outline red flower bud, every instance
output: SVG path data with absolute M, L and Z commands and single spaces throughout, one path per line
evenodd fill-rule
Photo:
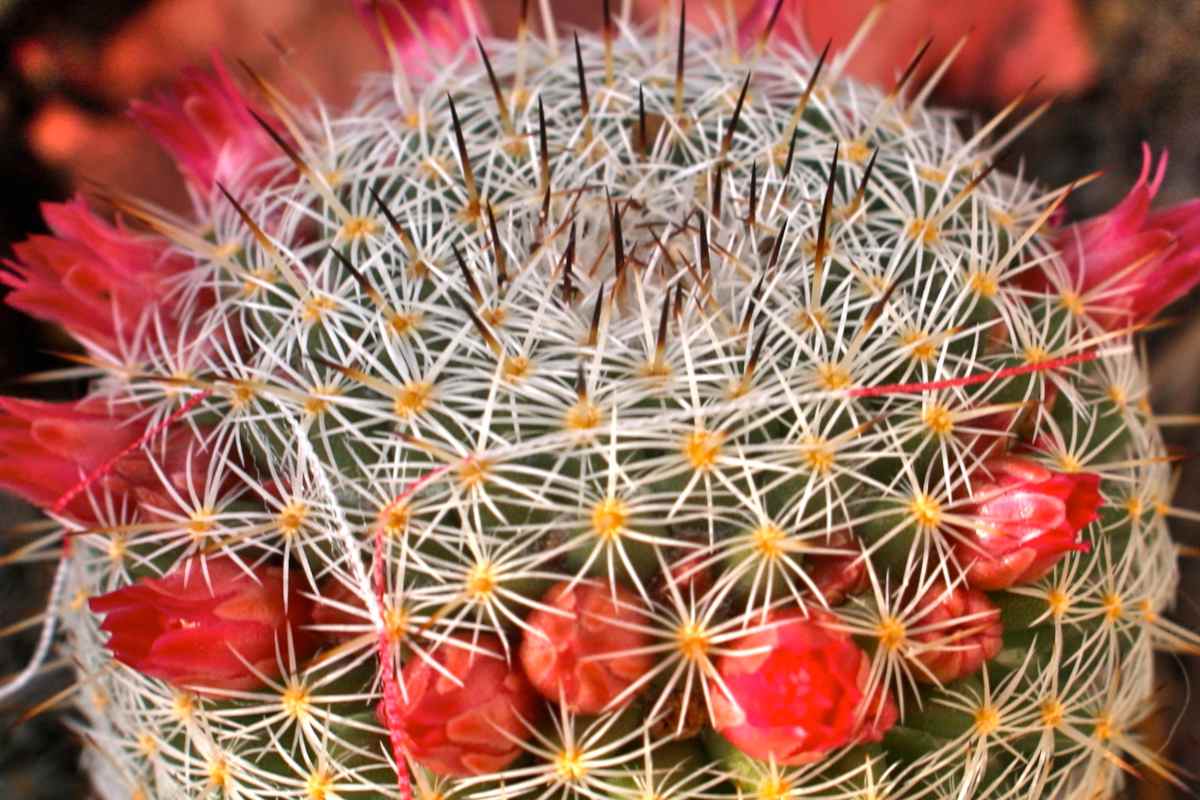
M 261 685 L 260 675 L 273 678 L 280 674 L 279 661 L 288 662 L 289 636 L 298 662 L 307 659 L 315 649 L 315 639 L 301 627 L 307 624 L 311 607 L 293 579 L 285 590 L 282 570 L 276 567 L 257 567 L 249 572 L 229 558 L 210 558 L 203 561 L 197 556 L 162 578 L 143 580 L 88 601 L 92 612 L 106 615 L 100 627 L 111 635 L 107 646 L 117 660 L 142 673 L 185 688 L 247 690 Z
M 618 585 L 615 603 L 609 586 L 597 583 L 578 583 L 572 587 L 568 582 L 561 582 L 550 589 L 540 602 L 560 613 L 537 607 L 529 616 L 527 624 L 543 635 L 525 630 L 520 650 L 520 658 L 526 674 L 541 694 L 552 701 L 560 701 L 571 711 L 593 715 L 607 709 L 614 699 L 650 670 L 654 662 L 649 654 L 606 656 L 611 653 L 622 653 L 651 644 L 649 635 L 628 626 L 646 626 L 648 620 L 641 611 L 639 597 Z
M 934 679 L 946 683 L 972 674 L 998 653 L 1001 647 L 1003 630 L 998 609 L 983 592 L 958 585 L 947 593 L 944 585 L 937 584 L 920 599 L 916 615 L 920 619 L 911 635 L 912 642 L 917 645 L 916 658 L 926 668 L 912 671 L 918 680 L 930 682 Z
M 145 422 L 133 419 L 129 409 L 110 409 L 102 399 L 87 399 L 73 403 L 56 403 L 0 397 L 0 486 L 43 508 L 50 509 L 65 494 L 91 477 L 100 466 L 111 465 L 105 473 L 77 495 L 62 509 L 63 515 L 88 524 L 98 522 L 98 513 L 110 505 L 119 513 L 149 500 L 161 508 L 170 508 L 174 502 L 163 484 L 163 475 L 177 489 L 188 489 L 188 482 L 202 482 L 207 473 L 208 452 L 189 426 L 177 426 L 168 432 L 166 445 L 154 449 L 153 456 L 162 475 L 152 462 L 152 454 L 140 448 L 124 452 L 144 434 Z
M 1101 500 L 1098 475 L 1093 473 L 1061 473 L 1050 470 L 1034 461 L 1016 457 L 1001 457 L 984 463 L 984 472 L 972 485 L 974 500 L 960 515 L 969 519 L 971 526 L 955 544 L 956 554 L 966 570 L 968 584 L 973 588 L 991 591 L 1033 581 L 1047 573 L 1069 550 L 1087 551 L 1089 546 L 1078 538 L 1079 532 L 1097 518 Z
M 827 551 L 809 554 L 805 557 L 804 568 L 810 578 L 816 586 L 829 606 L 842 604 L 849 595 L 863 591 L 868 585 L 867 565 L 860 542 L 848 532 L 838 531 L 830 534 L 828 542 L 822 546 Z
M 866 699 L 864 692 L 870 669 L 870 658 L 857 647 L 849 635 L 832 627 L 838 619 L 830 613 L 811 608 L 807 617 L 798 611 L 779 612 L 769 616 L 769 625 L 752 631 L 732 644 L 733 651 L 763 651 L 746 654 L 732 652 L 721 656 L 716 667 L 736 706 L 716 681 L 710 683 L 714 727 L 737 748 L 753 757 L 783 765 L 799 765 L 819 761 L 831 750 L 853 743 L 879 740 L 897 719 L 897 710 L 888 693 Z
M 149 311 L 155 310 L 168 340 L 179 332 L 172 305 L 162 298 L 168 293 L 167 278 L 191 267 L 191 260 L 169 252 L 166 241 L 136 235 L 95 215 L 81 198 L 63 204 L 44 203 L 42 213 L 53 235 L 36 235 L 13 247 L 15 259 L 4 263 L 12 272 L 0 272 L 0 282 L 12 288 L 5 302 L 37 318 L 61 325 L 80 342 L 122 356 L 122 345 L 134 343 Z M 145 354 L 134 352 L 136 358 Z
M 281 158 L 282 151 L 250 112 L 251 106 L 220 61 L 214 58 L 212 74 L 196 69 L 185 70 L 171 94 L 162 96 L 155 102 L 134 101 L 131 105 L 131 113 L 176 161 L 192 189 L 203 198 L 208 197 L 218 181 L 228 187 L 252 185 L 267 181 L 273 174 L 260 168 L 263 163 Z M 270 118 L 259 111 L 259 117 Z
M 502 770 L 523 752 L 518 742 L 527 738 L 540 706 L 536 692 L 522 673 L 504 660 L 502 644 L 494 635 L 481 634 L 476 637 L 458 637 L 437 647 L 428 655 L 443 668 L 436 669 L 423 657 L 414 654 L 404 668 L 403 677 L 408 699 L 397 722 L 403 733 L 409 755 L 426 768 L 439 775 L 461 777 L 486 774 Z

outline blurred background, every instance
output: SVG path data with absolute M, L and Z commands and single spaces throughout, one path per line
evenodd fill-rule
M 65 198 L 90 182 L 121 188 L 178 211 L 187 209 L 188 197 L 170 162 L 124 113 L 130 100 L 164 91 L 183 67 L 207 64 L 213 53 L 242 60 L 295 96 L 314 90 L 335 108 L 353 95 L 358 74 L 383 64 L 347 0 L 0 0 L 0 259 L 11 256 L 11 244 L 45 229 L 37 205 Z M 1083 218 L 1109 210 L 1133 184 L 1141 167 L 1141 141 L 1170 151 L 1170 168 L 1156 204 L 1164 207 L 1200 195 L 1200 2 L 1190 0 L 892 0 L 872 40 L 850 69 L 862 78 L 890 83 L 924 37 L 934 34 L 930 68 L 969 30 L 969 43 L 940 90 L 942 100 L 974 109 L 981 119 L 1038 80 L 1033 94 L 1056 101 L 1037 125 L 1013 146 L 1006 165 L 1054 186 L 1099 169 L 1105 175 L 1069 198 L 1070 218 Z M 42 677 L 22 702 L 0 707 L 0 798 L 7 800 L 81 800 L 89 797 L 86 778 L 77 771 L 78 745 L 63 723 L 72 675 L 65 668 Z M 1157 711 L 1142 733 L 1149 742 L 1194 777 L 1200 768 L 1200 656 L 1162 654 Z M 1193 295 L 1169 311 L 1174 323 L 1147 336 L 1154 373 L 1154 409 L 1161 414 L 1200 413 L 1200 306 Z M 54 330 L 0 305 L 0 391 L 62 399 L 78 396 L 84 387 L 67 383 L 13 385 L 23 375 L 64 365 L 54 354 L 73 345 Z M 32 651 L 37 628 L 14 632 L 5 628 L 40 613 L 49 582 L 47 572 L 35 565 L 0 568 L 0 635 L 0 677 L 19 671 Z M 872 0 L 785 0 L 783 25 L 816 41 L 844 44 Z M 1181 456 L 1175 506 L 1200 511 L 1200 428 L 1167 428 L 1171 450 Z M 1182 558 L 1183 582 L 1173 617 L 1191 630 L 1200 630 L 1200 558 Z M 1126 800 L 1162 800 L 1200 796 L 1200 778 L 1186 777 L 1188 792 L 1149 777 L 1131 782 Z M 600 0 L 552 0 L 561 23 L 591 27 L 599 23 Z M 12 547 L 13 529 L 36 514 L 17 502 L 0 496 L 0 553 Z M 492 32 L 508 36 L 515 28 L 520 0 L 483 0 Z M 1200 554 L 1200 523 L 1174 520 L 1175 539 Z M 660 0 L 630 0 L 641 19 L 655 19 Z M 712 24 L 712 10 L 693 0 L 689 9 L 697 25 Z M 399 0 L 418 13 L 454 0 Z M 747 12 L 753 0 L 726 0 L 736 12 Z

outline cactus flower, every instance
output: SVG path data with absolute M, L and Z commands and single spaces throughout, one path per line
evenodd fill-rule
M 46 203 L 41 208 L 53 235 L 36 235 L 13 247 L 15 258 L 4 263 L 11 272 L 0 272 L 0 281 L 12 289 L 5 302 L 37 318 L 63 326 L 75 339 L 114 354 L 122 354 L 122 346 L 148 339 L 140 331 L 146 310 L 157 309 L 161 327 L 169 339 L 178 330 L 172 305 L 164 299 L 168 292 L 167 279 L 191 267 L 192 260 L 170 252 L 165 241 L 133 234 L 120 225 L 109 224 L 91 211 L 82 197 L 65 203 Z M 135 346 L 133 356 L 145 355 Z
M 110 635 L 107 646 L 117 660 L 142 673 L 181 687 L 214 690 L 249 690 L 280 674 L 280 666 L 293 651 L 298 662 L 308 658 L 317 641 L 305 631 L 311 607 L 294 580 L 285 587 L 283 569 L 265 565 L 248 570 L 231 559 L 222 557 L 203 560 L 195 558 L 161 578 L 143 580 L 89 600 L 91 612 L 106 615 L 100 627 Z
M 282 156 L 281 151 L 251 112 L 253 108 L 220 61 L 214 57 L 212 74 L 198 69 L 186 70 L 171 93 L 162 95 L 154 102 L 137 101 L 131 104 L 131 113 L 175 160 L 192 190 L 201 198 L 208 198 L 218 182 L 228 186 L 262 185 L 273 175 L 270 165 L 276 165 Z
M 407 700 L 399 720 L 410 756 L 426 768 L 439 775 L 461 777 L 481 775 L 503 769 L 524 751 L 519 743 L 527 738 L 540 708 L 538 695 L 520 669 L 504 661 L 502 643 L 493 635 L 465 636 L 440 644 L 427 656 L 412 656 L 402 671 Z M 429 662 L 436 661 L 440 669 Z
M 917 645 L 916 658 L 924 668 L 912 671 L 917 680 L 947 683 L 972 674 L 998 653 L 1001 647 L 1003 630 L 998 609 L 982 591 L 958 585 L 948 592 L 943 584 L 935 584 L 919 601 L 914 616 L 920 619 L 909 637 Z
M 112 459 L 135 442 L 140 432 L 134 427 L 121 425 L 101 403 L 87 401 L 61 404 L 13 398 L 0 398 L 0 486 L 47 510 L 89 473 Z M 78 520 L 94 522 L 97 517 L 86 495 L 80 495 L 63 510 L 66 515 Z
M 987 462 L 972 487 L 973 501 L 960 515 L 970 522 L 970 527 L 955 543 L 956 553 L 966 568 L 968 584 L 973 588 L 992 591 L 1035 580 L 1048 572 L 1068 551 L 1088 551 L 1088 544 L 1079 540 L 1080 531 L 1097 518 L 1102 499 L 1099 490 L 1099 474 L 1056 472 L 1026 458 L 1001 457 Z
M 640 597 L 618 585 L 615 598 L 606 584 L 560 582 L 551 588 L 528 618 L 520 649 L 520 660 L 530 681 L 546 699 L 560 702 L 573 712 L 592 714 L 605 710 L 631 685 L 648 672 L 654 662 L 649 654 L 629 654 L 631 650 L 646 647 L 652 641 L 647 634 L 633 628 L 647 624 Z
M 715 679 L 711 686 L 714 728 L 739 749 L 753 757 L 783 765 L 800 765 L 821 760 L 829 751 L 856 742 L 878 741 L 897 719 L 897 711 L 888 693 L 868 699 L 864 691 L 870 669 L 870 660 L 849 635 L 835 628 L 836 616 L 813 608 L 806 617 L 798 611 L 772 613 L 768 624 L 735 641 L 718 661 L 717 670 L 732 699 Z
M 168 434 L 167 458 L 154 466 L 154 456 L 139 448 L 129 449 L 142 435 L 145 426 L 125 411 L 111 410 L 103 400 L 94 399 L 71 403 L 56 403 L 0 397 L 0 486 L 48 510 L 76 486 L 92 481 L 60 510 L 63 515 L 84 523 L 95 523 L 102 509 L 131 510 L 144 503 L 170 509 L 169 489 L 184 489 L 204 482 L 209 455 L 191 428 L 177 427 Z M 102 476 L 93 474 L 103 468 Z
M 1164 179 L 1168 159 L 1165 151 L 1155 168 L 1149 145 L 1143 145 L 1143 167 L 1136 183 L 1121 202 L 1105 214 L 1073 224 L 1059 232 L 1056 243 L 1062 252 L 1070 284 L 1063 288 L 1083 296 L 1089 316 L 1106 328 L 1114 329 L 1149 320 L 1200 283 L 1200 198 L 1150 213 L 1149 207 Z M 1032 289 L 1051 288 L 1046 276 L 1039 271 L 1023 282 Z

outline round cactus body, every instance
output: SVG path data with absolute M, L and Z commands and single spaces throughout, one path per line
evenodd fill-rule
M 1178 576 L 1164 517 L 1170 470 L 1148 403 L 1146 368 L 1128 329 L 1100 323 L 1072 285 L 1046 230 L 1070 187 L 1050 191 L 992 169 L 1013 118 L 966 133 L 968 120 L 928 106 L 904 80 L 890 93 L 839 77 L 839 62 L 781 47 L 741 54 L 723 38 L 623 30 L 620 35 L 469 43 L 448 68 L 411 87 L 400 72 L 372 77 L 345 113 L 301 114 L 269 87 L 254 129 L 271 147 L 197 194 L 197 225 L 121 200 L 161 244 L 160 302 L 90 356 L 101 369 L 89 404 L 132 430 L 55 511 L 70 533 L 61 608 L 66 648 L 79 667 L 86 756 L 104 798 L 553 798 L 1089 798 L 1112 793 L 1129 763 L 1161 766 L 1132 731 L 1151 706 L 1153 650 L 1184 637 L 1161 618 Z M 122 638 L 112 597 L 130 585 L 167 587 L 140 636 Z M 244 664 L 242 678 L 204 681 L 205 662 L 219 650 Z M 215 586 L 230 571 L 279 597 Z M 237 646 L 245 629 L 259 632 L 250 654 Z

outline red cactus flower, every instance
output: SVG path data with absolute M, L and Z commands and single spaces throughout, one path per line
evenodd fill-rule
M 114 354 L 122 353 L 121 345 L 131 342 L 148 312 L 156 309 L 166 334 L 173 337 L 178 326 L 169 303 L 162 299 L 168 293 L 168 278 L 190 267 L 190 260 L 169 252 L 166 241 L 133 234 L 120 225 L 111 225 L 93 213 L 81 197 L 63 204 L 44 203 L 42 211 L 53 235 L 36 235 L 14 246 L 15 259 L 4 263 L 11 272 L 0 272 L 0 281 L 12 288 L 5 302 L 37 318 L 62 325 L 75 339 Z
M 435 68 L 428 57 L 431 52 L 456 53 L 463 43 L 488 32 L 487 17 L 475 0 L 351 0 L 378 44 L 386 51 L 390 45 L 395 48 L 395 56 L 407 73 L 420 77 L 430 77 Z
M 282 155 L 281 150 L 250 112 L 252 108 L 221 62 L 214 57 L 212 75 L 200 69 L 186 69 L 171 94 L 162 95 L 156 102 L 135 101 L 131 105 L 131 113 L 175 160 L 192 190 L 202 198 L 207 198 L 213 191 L 217 182 L 230 186 L 258 185 L 270 179 L 274 173 L 267 164 L 275 164 Z
M 915 615 L 920 618 L 910 637 L 917 646 L 915 658 L 926 668 L 913 670 L 917 680 L 931 682 L 935 680 L 945 683 L 973 674 L 998 653 L 1001 647 L 1003 630 L 998 609 L 982 591 L 961 586 L 948 590 L 938 583 L 919 600 Z
M 290 646 L 301 662 L 314 652 L 316 640 L 304 630 L 312 607 L 293 580 L 286 589 L 281 568 L 260 566 L 249 571 L 228 558 L 210 558 L 204 561 L 197 556 L 162 578 L 143 580 L 88 601 L 93 613 L 106 615 L 100 627 L 111 635 L 107 645 L 115 659 L 144 674 L 181 687 L 220 690 L 249 690 L 261 685 L 262 677 L 271 678 L 280 675 L 279 661 L 287 661 Z
M 397 723 L 401 727 L 409 755 L 423 766 L 439 775 L 461 777 L 487 774 L 503 769 L 523 752 L 518 742 L 527 738 L 540 706 L 536 692 L 522 673 L 504 660 L 501 642 L 492 635 L 482 634 L 472 639 L 464 636 L 440 645 L 428 655 L 442 667 L 437 669 L 423 657 L 413 656 L 404 667 L 403 678 L 408 700 Z
M 166 445 L 150 453 L 140 447 L 124 452 L 142 436 L 146 427 L 127 410 L 111 410 L 102 399 L 87 399 L 72 403 L 56 403 L 0 397 L 0 486 L 45 509 L 50 509 L 67 493 L 90 478 L 95 480 L 71 499 L 61 511 L 66 516 L 84 523 L 94 523 L 110 509 L 121 516 L 143 504 L 163 509 L 172 505 L 159 471 L 175 489 L 188 489 L 188 482 L 204 481 L 209 453 L 190 427 L 180 426 L 168 431 Z M 111 467 L 95 478 L 94 473 L 107 464 Z M 151 458 L 157 458 L 157 471 Z
M 1106 328 L 1113 329 L 1148 320 L 1200 283 L 1200 198 L 1152 213 L 1148 209 L 1163 180 L 1168 159 L 1165 150 L 1155 169 L 1149 145 L 1144 145 L 1143 166 L 1138 181 L 1118 205 L 1103 215 L 1077 223 L 1061 230 L 1056 241 L 1065 261 L 1067 286 L 1057 288 L 1042 271 L 1031 272 L 1021 283 L 1032 290 L 1067 290 L 1083 296 L 1088 315 Z
M 866 46 L 860 48 L 848 64 L 848 73 L 861 79 L 890 87 L 926 37 L 932 35 L 932 43 L 919 68 L 923 76 L 932 72 L 964 34 L 970 34 L 964 49 L 959 53 L 938 85 L 938 95 L 944 100 L 1002 105 L 1033 86 L 1034 93 L 1042 97 L 1075 92 L 1090 86 L 1096 71 L 1096 60 L 1075 0 L 979 0 L 969 3 L 946 3 L 941 0 L 893 0 L 885 6 Z M 837 44 L 848 42 L 876 2 L 872 0 L 785 0 L 771 37 L 794 43 L 803 41 L 819 49 L 828 39 Z M 777 0 L 738 0 L 737 5 L 750 7 L 739 30 L 744 46 L 758 40 L 776 6 Z
M 1033 581 L 1047 573 L 1069 550 L 1088 551 L 1089 545 L 1078 538 L 1080 531 L 1097 518 L 1102 499 L 1099 490 L 1099 475 L 1092 473 L 1061 473 L 1050 470 L 1034 461 L 1017 457 L 1000 457 L 986 462 L 982 474 L 972 484 L 973 501 L 961 514 L 972 526 L 955 543 L 956 554 L 966 569 L 967 583 L 973 588 L 991 591 Z
M 877 741 L 897 721 L 897 709 L 887 693 L 868 699 L 864 691 L 870 668 L 870 658 L 857 647 L 849 635 L 835 628 L 836 616 L 811 608 L 807 617 L 798 611 L 777 612 L 769 617 L 769 624 L 747 634 L 732 645 L 733 652 L 720 656 L 717 667 L 722 682 L 732 696 L 732 702 L 718 682 L 711 683 L 714 728 L 739 749 L 750 756 L 784 765 L 799 765 L 818 761 L 832 750 L 851 743 Z
M 592 715 L 606 709 L 626 689 L 649 671 L 654 662 L 649 654 L 627 654 L 632 650 L 650 645 L 650 636 L 631 627 L 647 624 L 638 596 L 618 585 L 615 601 L 609 586 L 601 584 L 561 582 L 552 587 L 541 600 L 543 608 L 536 608 L 526 621 L 531 629 L 524 632 L 519 656 L 526 674 L 541 694 L 552 701 L 560 701 L 571 711 Z
M 867 568 L 861 544 L 854 536 L 844 530 L 833 533 L 822 547 L 825 552 L 816 552 L 805 557 L 804 568 L 828 605 L 832 606 L 842 604 L 849 595 L 858 593 L 866 589 L 868 582 Z

